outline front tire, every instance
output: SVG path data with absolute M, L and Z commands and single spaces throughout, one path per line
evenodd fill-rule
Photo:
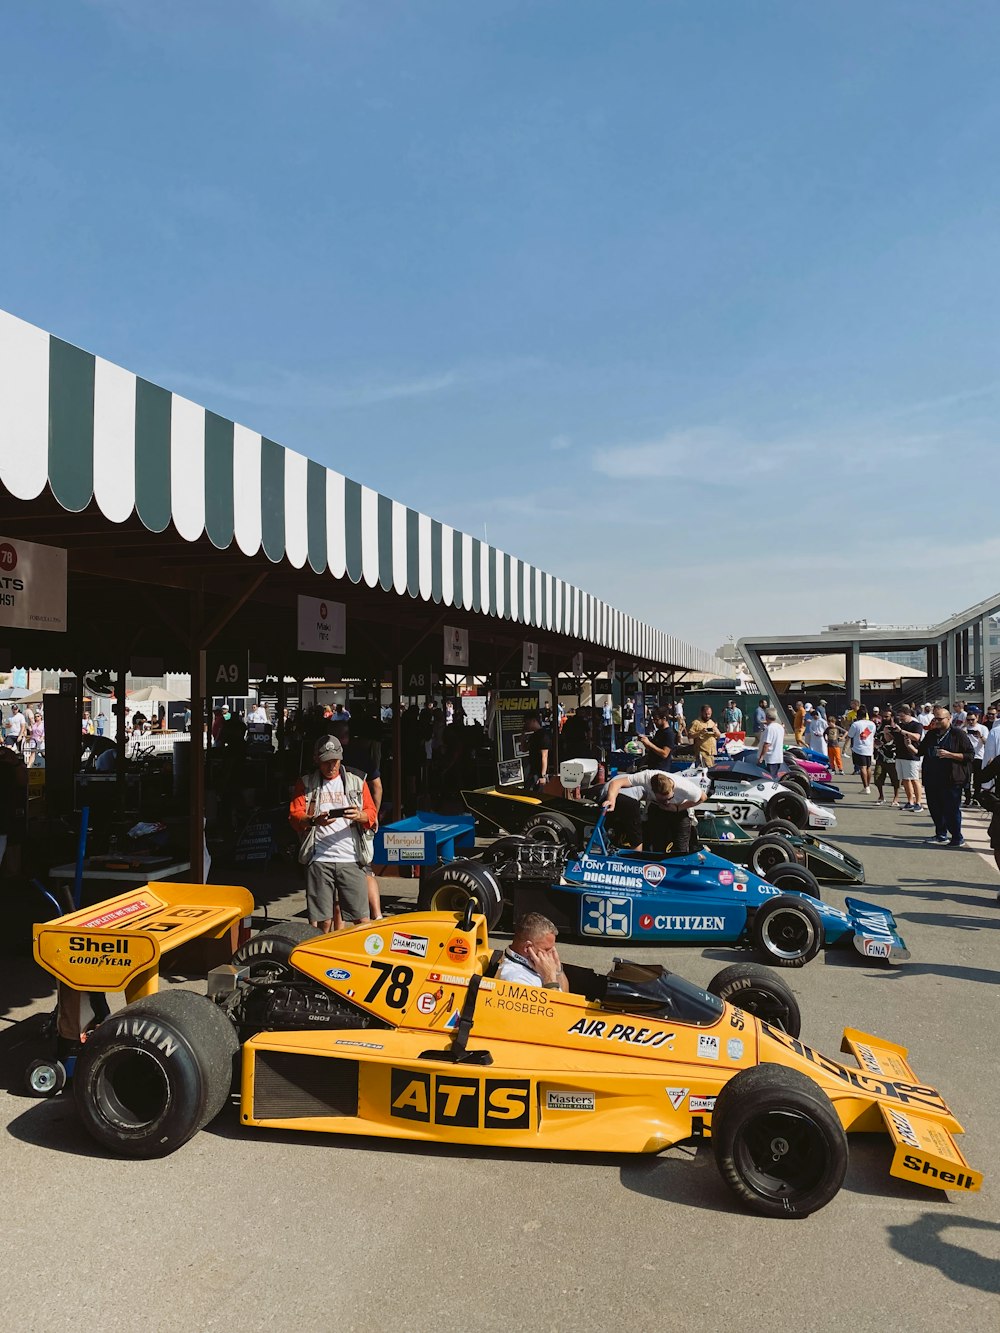
M 488 929 L 494 929 L 503 914 L 504 900 L 500 883 L 490 868 L 479 862 L 461 861 L 447 864 L 436 868 L 421 880 L 417 904 L 421 910 L 456 912 L 463 912 L 470 899 L 475 905 L 475 910 L 486 917 Z
M 796 852 L 794 847 L 785 837 L 778 835 L 763 835 L 755 839 L 748 850 L 746 863 L 758 877 L 770 880 L 770 874 L 778 867 L 796 863 Z
M 219 1113 L 229 1095 L 239 1039 L 226 1013 L 206 997 L 178 989 L 148 997 L 111 1014 L 88 1038 L 77 1061 L 73 1083 L 76 1106 L 86 1129 L 100 1143 L 118 1154 L 138 1158 L 162 1157 L 176 1150 Z
M 750 936 L 753 947 L 767 958 L 771 965 L 781 967 L 801 967 L 815 957 L 822 946 L 824 936 L 822 922 L 818 912 L 808 899 L 790 895 L 770 899 L 758 909 L 752 922 Z
M 799 1036 L 801 1029 L 801 1014 L 796 998 L 782 978 L 768 968 L 752 963 L 739 963 L 724 969 L 710 981 L 707 989 L 710 993 L 795 1038 Z
M 826 1205 L 839 1192 L 846 1173 L 848 1154 L 846 1134 L 831 1102 L 821 1088 L 800 1071 L 767 1062 L 741 1071 L 721 1089 L 712 1114 L 712 1147 L 722 1179 L 749 1210 L 763 1216 L 786 1219 L 805 1217 Z
M 803 893 L 817 900 L 821 900 L 822 895 L 819 883 L 811 871 L 799 864 L 791 863 L 775 865 L 770 874 L 761 876 L 784 893 L 791 891 Z
M 786 819 L 777 818 L 768 820 L 759 830 L 759 835 L 764 836 L 773 834 L 794 836 L 798 836 L 801 831 L 795 824 Z

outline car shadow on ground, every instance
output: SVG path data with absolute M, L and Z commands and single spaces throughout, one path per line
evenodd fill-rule
M 31 1105 L 6 1125 L 7 1132 L 12 1138 L 31 1146 L 80 1158 L 102 1158 L 110 1160 L 117 1156 L 102 1147 L 86 1133 L 77 1115 L 71 1092 L 63 1092 L 54 1097 L 43 1099 L 33 1099 Z
M 948 913 L 922 912 L 901 912 L 896 914 L 897 921 L 903 921 L 918 925 L 940 926 L 958 930 L 1000 929 L 1000 913 L 990 916 L 973 917 Z
M 24 1008 L 50 996 L 55 997 L 56 981 L 34 961 L 29 952 L 28 956 L 0 956 L 0 968 L 2 975 L 0 986 L 0 1022 L 13 1012 Z
M 944 1239 L 944 1232 L 1000 1232 L 1000 1222 L 966 1216 L 941 1213 L 926 1213 L 911 1222 L 886 1227 L 892 1249 L 912 1262 L 934 1268 L 954 1283 L 994 1295 L 1000 1295 L 1000 1261 L 985 1256 L 972 1249 Z

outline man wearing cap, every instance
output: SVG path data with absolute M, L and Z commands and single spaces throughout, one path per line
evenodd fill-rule
M 320 737 L 313 753 L 318 768 L 298 779 L 288 815 L 295 831 L 304 836 L 309 828 L 315 828 L 313 851 L 306 868 L 306 904 L 310 923 L 325 933 L 333 929 L 336 907 L 347 924 L 362 924 L 370 921 L 367 880 L 364 867 L 369 859 L 363 833 L 377 828 L 377 813 L 367 784 L 361 776 L 343 768 L 343 748 L 338 738 L 328 735 Z

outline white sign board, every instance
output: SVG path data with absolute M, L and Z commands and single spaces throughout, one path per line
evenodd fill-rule
M 583 676 L 583 654 L 582 651 L 575 653 L 572 659 L 572 665 L 571 669 L 574 676 L 578 678 Z
M 299 595 L 297 599 L 298 613 L 298 650 L 342 655 L 346 653 L 346 609 L 345 604 L 325 599 Z
M 65 550 L 24 541 L 19 538 L 0 538 L 0 627 L 66 632 L 67 584 L 67 554 Z
M 523 641 L 522 668 L 522 672 L 526 674 L 535 674 L 538 670 L 538 646 L 536 642 Z
M 467 668 L 469 664 L 469 634 L 467 629 L 455 627 L 444 626 L 444 657 L 443 661 L 445 667 L 462 667 Z

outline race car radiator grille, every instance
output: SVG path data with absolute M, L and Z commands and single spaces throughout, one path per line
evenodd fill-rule
M 358 1112 L 358 1061 L 262 1050 L 256 1053 L 253 1101 L 253 1114 L 256 1119 L 293 1119 L 311 1117 L 356 1116 Z

